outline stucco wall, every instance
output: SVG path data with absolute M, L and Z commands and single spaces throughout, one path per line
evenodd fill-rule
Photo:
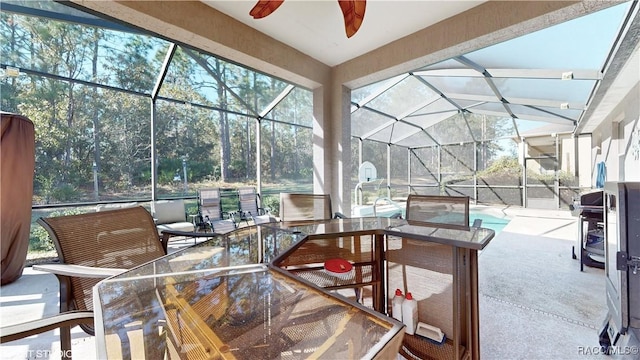
M 593 147 L 592 180 L 594 184 L 597 174 L 597 164 L 604 160 L 607 169 L 606 176 L 606 181 L 640 181 L 640 154 L 634 153 L 634 148 L 640 139 L 640 134 L 634 132 L 640 130 L 640 82 L 636 84 L 596 129 L 593 133 Z

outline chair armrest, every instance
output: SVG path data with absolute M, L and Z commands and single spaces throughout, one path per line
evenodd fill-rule
M 90 311 L 72 311 L 43 318 L 18 324 L 5 326 L 0 329 L 0 343 L 9 342 L 65 326 L 74 326 L 80 324 L 86 324 L 93 325 L 94 321 L 94 314 Z
M 200 213 L 197 214 L 190 214 L 189 217 L 191 217 L 191 221 L 194 226 L 196 226 L 200 224 L 204 221 Z
M 169 237 L 174 236 L 195 237 L 214 237 L 222 234 L 211 232 L 189 232 L 174 230 L 162 230 L 161 232 L 163 239 L 165 235 L 165 234 Z
M 206 237 L 214 237 L 220 235 L 219 233 L 211 232 L 187 232 L 175 230 L 162 230 L 160 240 L 166 254 L 168 252 L 168 246 L 169 238 L 173 236 L 179 236 L 195 238 Z
M 334 219 L 346 219 L 347 217 L 343 214 L 340 212 L 336 212 L 334 215 Z
M 31 267 L 35 270 L 42 271 L 58 275 L 74 277 L 95 278 L 105 278 L 118 275 L 127 270 L 128 269 L 108 268 L 101 268 L 69 264 L 42 264 L 40 265 L 34 265 Z

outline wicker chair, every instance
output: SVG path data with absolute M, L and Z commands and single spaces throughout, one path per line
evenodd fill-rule
M 59 264 L 33 265 L 34 269 L 52 273 L 57 276 L 60 286 L 60 311 L 61 317 L 75 310 L 85 313 L 93 311 L 92 287 L 104 278 L 118 274 L 123 271 L 156 259 L 166 254 L 166 246 L 161 243 L 153 218 L 144 207 L 138 207 L 91 213 L 38 219 L 38 223 L 46 229 L 54 243 L 60 260 Z M 60 333 L 62 355 L 71 354 L 71 337 L 70 332 L 72 321 L 62 322 Z M 94 335 L 93 321 L 88 322 L 80 316 L 81 328 L 90 335 Z
M 3 326 L 0 330 L 0 343 L 4 343 L 13 341 L 66 326 L 75 326 L 80 324 L 93 325 L 94 321 L 93 312 L 89 311 L 69 311 L 62 314 L 58 314 L 39 319 L 13 325 Z

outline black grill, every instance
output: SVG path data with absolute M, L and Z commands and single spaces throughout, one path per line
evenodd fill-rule
M 578 225 L 579 226 L 578 237 L 579 255 L 576 255 L 576 250 L 574 246 L 572 254 L 573 259 L 580 259 L 580 270 L 583 271 L 585 265 L 592 267 L 604 268 L 604 257 L 605 253 L 604 244 L 604 202 L 603 191 L 600 189 L 591 192 L 583 193 L 579 199 L 579 204 L 576 200 L 570 207 L 574 216 L 579 216 Z
M 575 203 L 569 207 L 573 211 L 577 211 L 584 221 L 590 221 L 603 222 L 603 190 L 597 190 L 591 192 L 585 193 L 581 195 L 578 204 Z

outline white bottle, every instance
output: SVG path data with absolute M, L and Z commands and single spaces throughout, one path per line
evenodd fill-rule
M 418 321 L 418 313 L 417 302 L 409 291 L 407 293 L 402 305 L 402 316 L 403 322 L 406 326 L 405 330 L 406 334 L 413 335 L 415 331 Z
M 399 289 L 395 289 L 395 294 L 392 300 L 392 317 L 397 320 L 402 322 L 402 305 L 404 301 L 404 297 L 401 290 Z

